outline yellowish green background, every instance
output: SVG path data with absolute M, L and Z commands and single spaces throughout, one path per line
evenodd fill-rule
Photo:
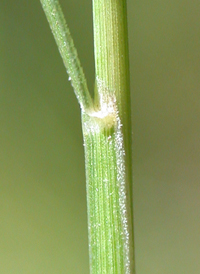
M 11 0 L 0 0 L 0 7 L 0 274 L 89 274 L 87 238 L 87 219 L 83 145 L 79 107 L 66 73 L 39 1 Z M 128 0 L 128 13 L 131 81 L 133 128 L 133 174 L 136 264 L 137 274 L 200 274 L 200 15 L 200 0 L 151 0 Z M 92 11 L 91 0 L 62 0 L 61 2 L 87 77 L 90 90 L 93 90 L 94 72 L 92 29 Z

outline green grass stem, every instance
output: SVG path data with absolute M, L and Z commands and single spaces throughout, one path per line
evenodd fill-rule
M 81 67 L 77 52 L 72 38 L 64 16 L 58 0 L 40 0 L 48 21 L 57 45 L 62 58 L 70 80 L 74 89 L 74 91 L 81 106 L 84 110 L 92 108 L 92 100 L 90 94 L 88 90 L 87 84 L 82 67 Z
M 69 31 L 60 7 L 57 0 L 41 0 L 42 5 L 45 12 L 59 49 L 76 94 L 82 109 L 82 124 L 85 152 L 86 185 L 87 190 L 88 223 L 89 241 L 90 273 L 95 274 L 135 274 L 133 234 L 132 193 L 131 188 L 132 183 L 131 140 L 129 73 L 127 29 L 126 6 L 126 0 L 93 0 L 94 45 L 95 49 L 95 66 L 96 76 L 95 97 L 93 102 L 88 91 L 86 81 Z

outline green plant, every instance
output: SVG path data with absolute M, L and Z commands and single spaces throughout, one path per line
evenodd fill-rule
M 126 9 L 126 0 L 93 0 L 94 43 L 95 47 L 95 68 L 96 74 L 94 99 L 92 99 L 88 90 L 86 80 L 78 58 L 75 47 L 58 1 L 54 0 L 40 0 L 48 20 L 73 87 L 81 108 L 83 133 L 85 149 L 85 159 L 87 194 L 89 243 L 90 267 L 91 273 L 121 273 L 130 274 L 135 273 L 134 263 L 133 230 L 131 195 L 131 181 L 132 177 L 131 168 L 131 134 L 130 111 L 129 72 L 127 34 Z

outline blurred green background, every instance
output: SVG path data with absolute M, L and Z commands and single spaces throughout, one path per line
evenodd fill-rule
M 0 0 L 0 7 L 0 274 L 42 274 L 89 273 L 88 261 L 86 200 L 83 146 L 79 106 L 72 89 L 39 1 L 28 1 Z M 166 1 L 128 0 L 128 11 L 132 104 L 133 126 L 133 148 L 135 240 L 137 274 L 200 274 L 200 77 L 200 0 L 170 0 Z M 61 2 L 87 77 L 90 90 L 93 89 L 94 75 L 92 29 L 92 11 L 91 0 L 62 0 Z

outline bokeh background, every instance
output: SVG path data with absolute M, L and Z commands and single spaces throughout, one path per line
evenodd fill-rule
M 0 274 L 44 274 L 89 273 L 87 241 L 87 220 L 83 146 L 79 106 L 72 89 L 39 1 L 11 0 L 0 0 L 0 7 Z M 133 127 L 133 149 L 135 236 L 136 264 L 137 274 L 200 274 L 200 15 L 200 0 L 151 0 L 128 0 L 128 12 L 132 105 Z M 94 66 L 92 32 L 92 9 L 91 0 L 62 0 L 61 2 L 87 77 L 90 90 L 93 90 L 94 74 Z

